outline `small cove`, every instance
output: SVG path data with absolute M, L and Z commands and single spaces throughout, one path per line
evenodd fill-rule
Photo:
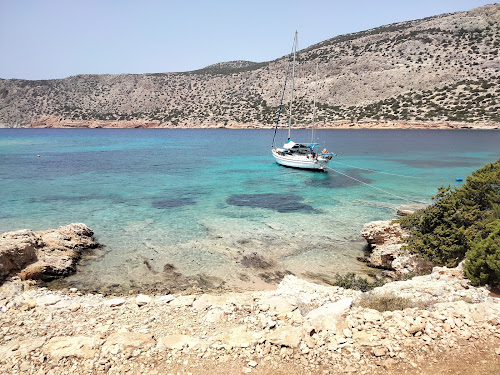
M 365 222 L 393 218 L 397 206 L 405 202 L 334 172 L 322 173 L 285 168 L 276 164 L 270 153 L 272 130 L 131 129 L 0 129 L 0 232 L 29 228 L 35 230 L 53 228 L 73 222 L 83 222 L 94 230 L 97 238 L 105 247 L 83 257 L 76 274 L 58 282 L 57 287 L 74 287 L 90 291 L 126 293 L 130 290 L 175 291 L 198 289 L 256 289 L 267 288 L 286 273 L 327 279 L 336 273 L 355 272 L 362 275 L 374 272 L 357 261 L 365 245 L 358 233 Z M 428 202 L 439 186 L 460 184 L 455 180 L 499 158 L 500 132 L 491 130 L 319 130 L 320 145 L 338 154 L 330 166 L 359 180 L 408 199 Z M 410 178 L 373 172 L 368 169 L 416 177 Z M 309 132 L 297 131 L 297 138 L 309 139 Z

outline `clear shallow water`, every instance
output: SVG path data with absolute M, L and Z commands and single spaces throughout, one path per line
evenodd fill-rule
M 276 164 L 270 153 L 272 130 L 260 130 L 60 129 L 0 129 L 0 232 L 28 228 L 35 230 L 53 228 L 73 222 L 84 222 L 95 231 L 97 239 L 106 247 L 84 257 L 76 274 L 59 282 L 56 286 L 75 286 L 79 289 L 120 292 L 132 289 L 158 291 L 200 288 L 262 288 L 289 272 L 313 279 L 329 278 L 336 272 L 371 272 L 355 259 L 362 254 L 364 242 L 358 235 L 364 223 L 393 217 L 397 206 L 406 202 L 334 172 L 322 173 L 284 168 Z M 428 202 L 439 186 L 459 184 L 455 179 L 499 158 L 500 131 L 394 130 L 321 130 L 319 145 L 339 154 L 330 165 L 337 170 L 376 187 L 409 199 Z M 408 178 L 356 169 L 351 166 L 417 177 Z M 295 131 L 293 139 L 310 140 L 308 131 Z

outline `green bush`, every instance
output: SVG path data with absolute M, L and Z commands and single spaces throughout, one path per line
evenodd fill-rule
M 370 282 L 365 278 L 356 276 L 355 273 L 351 272 L 344 275 L 341 275 L 338 273 L 335 274 L 335 279 L 333 285 L 341 287 L 347 289 L 359 290 L 365 292 L 386 284 L 386 279 L 375 276 L 374 281 Z
M 466 275 L 471 281 L 472 285 L 494 284 L 500 282 L 500 219 L 495 220 L 487 226 L 490 233 L 487 237 L 483 239 L 479 236 L 466 254 L 466 259 L 464 263 L 464 267 Z
M 467 252 L 471 251 L 468 257 L 471 276 L 475 275 L 477 283 L 485 283 L 478 279 L 482 271 L 476 271 L 482 269 L 478 262 L 474 261 L 474 257 L 482 257 L 491 255 L 484 245 L 478 245 L 496 233 L 492 228 L 493 222 L 500 218 L 500 159 L 494 163 L 485 166 L 474 172 L 467 179 L 463 186 L 454 190 L 442 187 L 434 198 L 436 202 L 427 208 L 419 211 L 400 220 L 402 226 L 410 230 L 410 234 L 406 247 L 409 251 L 437 264 L 451 267 L 455 266 L 464 259 Z M 498 274 L 488 273 L 487 281 L 491 283 L 500 281 Z M 495 265 L 495 261 L 490 259 L 489 264 Z M 487 241 L 495 241 L 495 238 Z

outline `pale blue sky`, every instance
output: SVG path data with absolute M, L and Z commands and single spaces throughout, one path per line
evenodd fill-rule
M 268 61 L 287 54 L 291 47 L 294 30 L 299 30 L 299 49 L 342 34 L 359 31 L 391 23 L 421 18 L 438 14 L 466 10 L 495 2 L 478 0 L 327 0 L 289 1 L 256 0 L 250 1 L 144 0 L 0 0 L 0 78 L 44 79 L 65 77 L 78 74 L 173 72 L 198 69 L 214 63 L 233 60 Z

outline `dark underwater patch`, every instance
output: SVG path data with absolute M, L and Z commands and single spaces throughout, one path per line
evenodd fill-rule
M 184 206 L 193 205 L 196 203 L 193 199 L 189 198 L 174 198 L 172 199 L 165 199 L 153 201 L 152 205 L 154 208 L 161 209 L 166 209 L 180 207 Z
M 314 175 L 312 178 L 307 180 L 306 183 L 309 186 L 315 187 L 330 188 L 334 189 L 337 188 L 341 188 L 352 187 L 360 185 L 363 183 L 369 184 L 373 182 L 371 179 L 364 177 L 361 173 L 365 174 L 373 172 L 365 171 L 360 172 L 358 169 L 348 169 L 339 171 L 349 176 L 353 178 L 351 178 L 335 172 L 330 170 L 329 173 L 319 174 Z
M 262 256 L 257 254 L 258 253 L 254 253 L 250 255 L 245 255 L 242 257 L 240 262 L 242 266 L 247 268 L 262 269 L 266 269 L 271 268 L 274 264 L 275 263 L 271 260 L 267 260 L 263 257 Z
M 283 213 L 300 211 L 309 212 L 314 212 L 315 210 L 312 206 L 302 203 L 303 197 L 297 195 L 289 194 L 263 193 L 265 194 L 241 194 L 233 195 L 226 200 L 228 204 L 236 206 L 243 206 L 255 208 L 265 208 L 274 210 Z

